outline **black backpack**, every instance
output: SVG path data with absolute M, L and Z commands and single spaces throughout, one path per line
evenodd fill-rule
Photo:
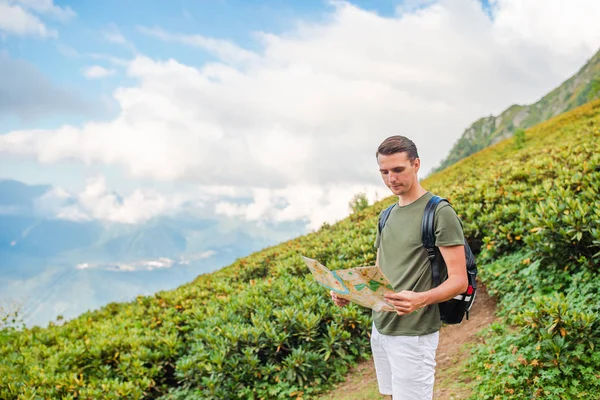
M 449 324 L 457 324 L 461 322 L 464 316 L 468 319 L 469 312 L 475 299 L 477 287 L 476 282 L 477 268 L 475 258 L 465 238 L 464 244 L 468 282 L 468 286 L 467 291 L 449 300 L 438 304 L 442 322 Z M 435 211 L 439 203 L 444 201 L 450 204 L 449 201 L 438 196 L 433 196 L 426 205 L 421 225 L 422 243 L 427 252 L 431 264 L 433 283 L 434 287 L 438 287 L 441 282 L 440 270 L 442 265 L 446 266 L 439 250 L 435 245 Z M 379 219 L 378 229 L 380 235 L 391 211 L 396 204 L 393 204 L 382 212 Z

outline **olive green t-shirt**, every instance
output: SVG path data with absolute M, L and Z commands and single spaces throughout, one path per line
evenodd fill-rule
M 375 245 L 379 250 L 379 266 L 392 285 L 396 293 L 405 290 L 420 292 L 428 291 L 433 287 L 431 267 L 421 237 L 421 224 L 426 205 L 433 195 L 429 191 L 411 204 L 404 206 L 395 205 L 391 212 L 381 233 L 377 235 Z M 395 336 L 401 335 L 412 336 L 432 333 L 440 329 L 441 323 L 438 304 L 422 307 L 419 311 L 401 317 L 395 312 L 373 311 L 373 320 L 378 331 L 383 334 Z M 441 202 L 438 206 L 435 213 L 435 228 L 436 246 L 445 246 L 464 245 L 464 235 L 459 219 L 452 207 L 447 202 Z M 447 273 L 445 269 L 440 272 L 442 279 L 447 278 Z

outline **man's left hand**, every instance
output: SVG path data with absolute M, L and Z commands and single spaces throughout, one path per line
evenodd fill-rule
M 384 296 L 389 304 L 393 305 L 398 315 L 407 315 L 418 310 L 426 304 L 426 297 L 425 293 L 420 292 L 416 292 L 405 290 L 400 292 L 391 294 L 387 294 Z

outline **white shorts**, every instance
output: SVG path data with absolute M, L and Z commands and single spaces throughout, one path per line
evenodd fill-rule
M 418 336 L 390 336 L 379 333 L 373 323 L 371 339 L 371 346 L 380 393 L 384 395 L 392 395 L 392 400 L 431 400 L 433 396 L 434 378 L 436 364 L 435 359 L 439 336 L 439 332 Z

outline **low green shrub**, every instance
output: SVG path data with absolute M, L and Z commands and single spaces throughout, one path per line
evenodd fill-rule
M 478 346 L 468 368 L 474 372 L 475 380 L 473 399 L 588 399 L 594 398 L 600 390 L 600 318 L 598 302 L 589 303 L 589 295 L 598 291 L 600 280 L 597 278 L 581 284 L 574 282 L 567 294 L 552 294 L 532 298 L 517 311 L 512 320 L 515 325 L 497 324 L 488 331 L 483 345 Z

